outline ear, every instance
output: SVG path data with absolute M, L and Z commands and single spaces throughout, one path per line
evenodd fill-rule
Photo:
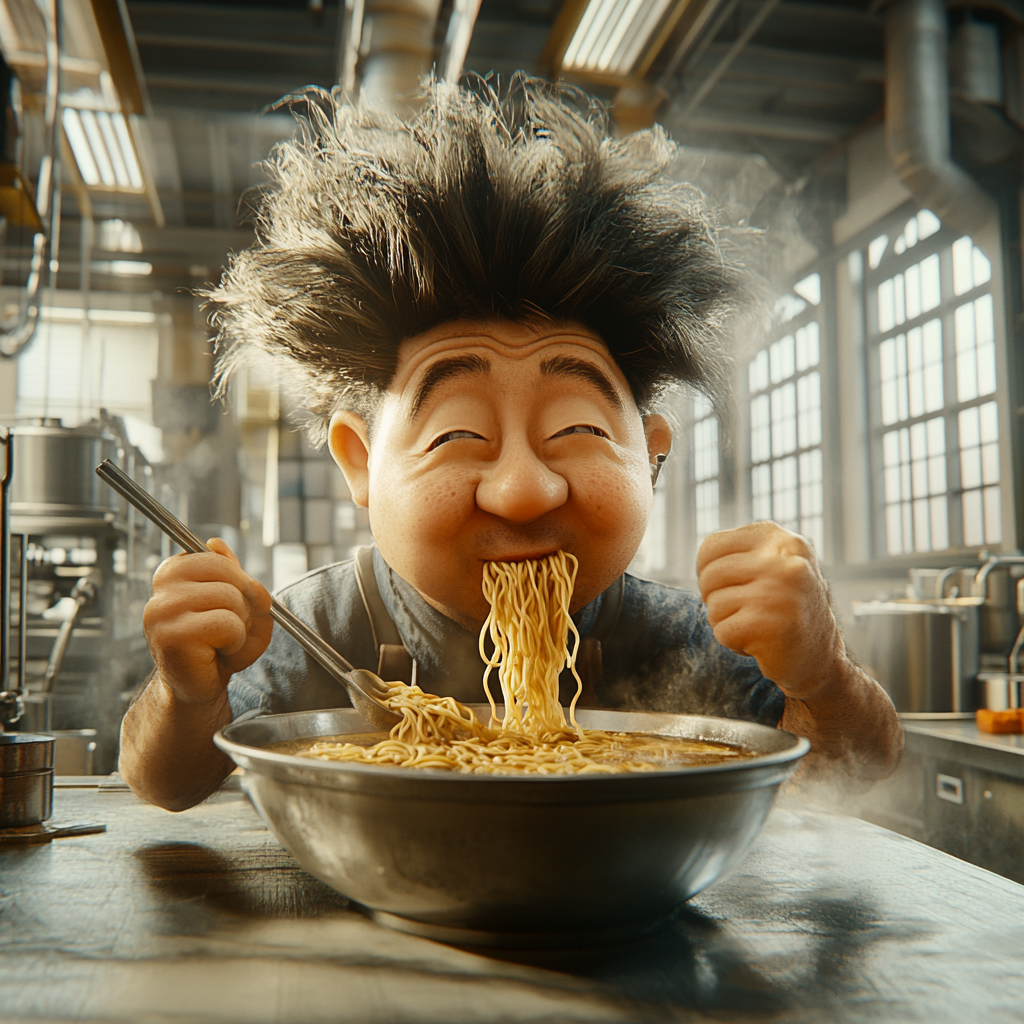
M 672 433 L 671 428 L 666 418 L 659 414 L 652 414 L 643 418 L 649 461 L 654 464 L 658 455 L 668 455 L 671 449 L 672 441 Z
M 328 446 L 332 456 L 344 475 L 355 504 L 362 507 L 368 507 L 369 497 L 368 493 L 370 444 L 366 424 L 362 418 L 353 412 L 343 410 L 335 413 L 331 418 L 328 435 Z

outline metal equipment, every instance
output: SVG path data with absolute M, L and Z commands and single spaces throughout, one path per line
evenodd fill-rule
M 866 664 L 891 695 L 898 711 L 921 717 L 968 715 L 981 706 L 999 709 L 1018 706 L 1019 687 L 1012 678 L 1018 671 L 1017 660 L 1024 643 L 1024 580 L 1018 581 L 1016 607 L 1011 599 L 1013 566 L 1024 566 L 1022 554 L 990 555 L 979 568 L 956 566 L 941 570 L 911 569 L 907 598 L 853 603 L 854 616 L 867 621 L 868 633 L 865 655 Z
M 17 666 L 25 681 L 23 730 L 70 732 L 95 729 L 92 769 L 102 774 L 113 770 L 117 754 L 119 725 L 129 696 L 150 671 L 151 663 L 139 625 L 153 569 L 159 561 L 160 535 L 96 478 L 92 470 L 98 460 L 111 457 L 144 485 L 152 486 L 152 473 L 145 459 L 131 445 L 118 419 L 107 418 L 70 429 L 54 419 L 19 424 L 9 431 L 15 466 L 10 491 L 11 525 L 26 538 L 23 547 L 27 564 L 25 594 L 26 642 Z
M 275 598 L 271 598 L 270 614 L 273 619 L 300 644 L 307 653 L 344 687 L 352 703 L 369 723 L 380 729 L 387 730 L 400 723 L 400 717 L 386 707 L 380 699 L 385 690 L 383 682 L 374 673 L 356 669 L 289 609 Z M 96 474 L 187 551 L 193 553 L 211 550 L 198 537 L 149 494 L 109 461 L 105 461 L 96 467 Z
M 267 716 L 234 723 L 215 736 L 215 743 L 246 771 L 242 784 L 277 837 L 306 870 L 370 909 L 380 924 L 451 943 L 533 948 L 599 944 L 642 932 L 738 865 L 754 842 L 781 786 L 810 747 L 807 740 L 783 731 L 743 721 L 668 714 L 583 710 L 576 712 L 583 728 L 649 732 L 739 744 L 757 752 L 757 757 L 715 765 L 635 774 L 501 777 L 363 765 L 304 758 L 265 749 L 268 743 L 365 732 L 365 722 L 353 708 Z M 481 704 L 474 709 L 485 716 L 491 709 Z

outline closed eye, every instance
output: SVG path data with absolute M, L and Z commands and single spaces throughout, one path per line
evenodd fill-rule
M 596 436 L 608 438 L 608 434 L 599 428 L 589 425 L 579 424 L 564 429 L 552 436 L 559 437 L 568 436 L 574 434 L 590 434 Z
M 445 433 L 434 439 L 428 447 L 428 451 L 432 451 L 449 441 L 457 439 L 467 438 L 472 439 L 482 439 L 482 436 L 474 432 L 463 430 L 454 430 Z

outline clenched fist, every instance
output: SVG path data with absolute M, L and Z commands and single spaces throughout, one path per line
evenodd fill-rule
M 802 537 L 771 522 L 758 522 L 736 529 L 718 532 L 707 537 L 699 549 L 697 569 L 700 589 L 716 639 L 727 648 L 755 657 L 763 674 L 778 684 L 787 696 L 803 700 L 817 695 L 845 660 L 844 645 L 814 553 Z
M 222 695 L 232 674 L 251 665 L 264 653 L 270 641 L 273 625 L 269 612 L 271 599 L 267 589 L 244 572 L 236 556 L 221 539 L 209 541 L 210 552 L 175 555 L 163 562 L 154 573 L 152 595 L 144 611 L 144 631 L 160 678 L 180 703 L 204 703 Z

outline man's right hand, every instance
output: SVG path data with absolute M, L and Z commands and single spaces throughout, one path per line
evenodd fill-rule
M 152 595 L 144 611 L 144 630 L 159 678 L 173 693 L 176 700 L 183 703 L 206 703 L 223 695 L 232 674 L 249 666 L 263 654 L 270 641 L 273 625 L 269 612 L 272 598 L 266 588 L 245 573 L 233 552 L 223 540 L 209 540 L 210 551 L 176 555 L 164 561 L 154 573 Z

